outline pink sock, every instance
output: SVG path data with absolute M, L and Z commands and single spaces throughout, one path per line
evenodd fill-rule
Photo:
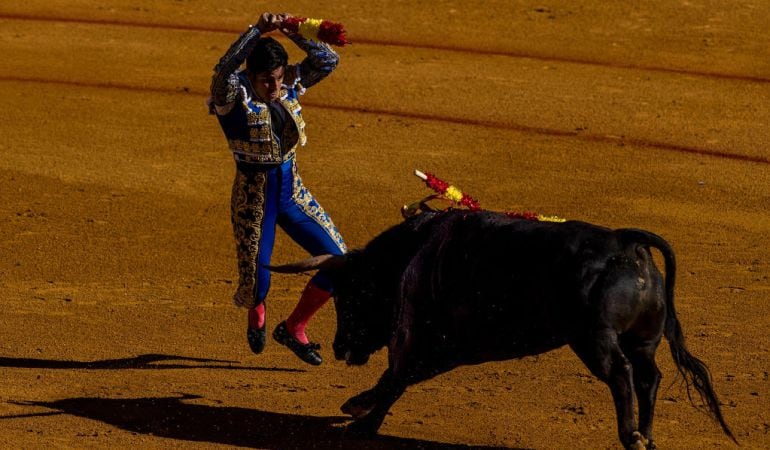
M 309 342 L 305 332 L 306 325 L 317 311 L 326 303 L 331 296 L 331 293 L 318 287 L 309 281 L 297 305 L 286 321 L 288 331 L 301 343 L 306 344 Z
M 265 322 L 265 306 L 264 301 L 255 307 L 248 310 L 248 324 L 250 328 L 260 329 L 264 326 Z

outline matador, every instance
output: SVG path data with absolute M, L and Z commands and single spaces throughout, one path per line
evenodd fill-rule
M 239 279 L 234 298 L 234 304 L 248 309 L 247 340 L 253 353 L 260 354 L 265 346 L 265 302 L 270 286 L 271 273 L 266 267 L 270 264 L 277 224 L 292 239 L 312 255 L 327 254 L 342 254 L 347 250 L 343 239 L 326 212 L 303 184 L 297 170 L 296 151 L 306 144 L 305 124 L 299 99 L 304 92 L 329 75 L 338 64 L 339 57 L 327 44 L 309 40 L 280 26 L 291 15 L 264 13 L 256 24 L 252 26 L 233 43 L 214 69 L 209 102 L 210 112 L 217 117 L 235 161 L 235 175 L 231 199 L 231 217 L 236 245 Z M 308 340 L 305 331 L 308 321 L 330 298 L 332 291 L 331 279 L 327 273 L 320 271 L 309 280 L 295 308 L 286 320 L 277 325 L 273 333 L 274 340 L 290 348 L 301 360 L 313 365 L 321 364 L 320 346 Z M 263 35 L 274 30 L 280 30 L 307 55 L 300 63 L 288 65 L 288 54 L 279 42 Z

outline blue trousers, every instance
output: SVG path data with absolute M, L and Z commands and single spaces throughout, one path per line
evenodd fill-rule
M 240 306 L 252 307 L 264 302 L 270 287 L 271 272 L 264 267 L 270 264 L 275 239 L 276 225 L 280 226 L 288 236 L 312 255 L 329 254 L 341 255 L 347 250 L 340 234 L 325 211 L 304 186 L 297 172 L 295 160 L 293 158 L 278 166 L 265 167 L 237 164 L 231 199 L 231 215 L 238 259 L 239 284 L 233 301 Z M 323 271 L 318 271 L 311 280 L 319 288 L 332 292 L 331 278 Z

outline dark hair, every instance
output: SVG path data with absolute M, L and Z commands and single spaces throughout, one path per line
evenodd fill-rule
M 259 38 L 256 45 L 247 58 L 246 63 L 246 67 L 249 72 L 253 74 L 268 71 L 272 71 L 280 67 L 286 66 L 288 62 L 288 54 L 282 45 L 277 41 L 271 37 Z

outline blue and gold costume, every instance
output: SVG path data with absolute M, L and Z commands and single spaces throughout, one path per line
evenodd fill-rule
M 287 66 L 279 99 L 271 104 L 264 103 L 258 98 L 245 73 L 239 69 L 260 37 L 258 27 L 252 27 L 236 40 L 214 69 L 211 87 L 211 111 L 215 112 L 236 162 L 236 170 L 231 199 L 231 215 L 238 257 L 239 284 L 234 297 L 234 304 L 250 308 L 263 302 L 267 295 L 270 284 L 270 271 L 264 267 L 270 263 L 277 224 L 295 241 L 312 255 L 345 253 L 346 249 L 343 239 L 325 211 L 305 187 L 297 171 L 296 150 L 306 143 L 305 126 L 298 97 L 306 90 L 330 74 L 337 64 L 338 56 L 328 45 L 308 40 L 298 35 L 289 35 L 293 42 L 306 52 L 307 56 L 300 64 Z M 328 275 L 321 271 L 311 281 L 320 288 L 330 292 L 332 287 Z

